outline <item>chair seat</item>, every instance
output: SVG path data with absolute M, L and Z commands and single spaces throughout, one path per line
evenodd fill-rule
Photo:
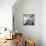
M 34 42 L 31 40 L 26 40 L 25 42 L 25 46 L 35 46 Z

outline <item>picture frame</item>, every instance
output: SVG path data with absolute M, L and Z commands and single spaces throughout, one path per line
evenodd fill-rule
M 23 17 L 23 24 L 26 25 L 35 25 L 35 14 L 24 14 Z

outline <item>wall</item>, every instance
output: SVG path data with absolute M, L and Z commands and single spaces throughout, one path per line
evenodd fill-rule
M 41 38 L 42 44 L 42 46 L 46 46 L 46 0 L 42 0 L 41 3 L 41 37 L 42 39 Z
M 23 0 L 23 2 L 21 2 L 19 6 L 15 7 L 13 7 L 13 10 L 15 22 L 14 21 L 15 25 L 15 29 L 19 32 L 22 32 L 23 34 L 23 36 L 26 40 L 26 38 L 29 39 L 34 40 L 36 45 L 37 46 L 41 46 L 41 32 L 40 19 L 40 14 L 41 10 L 40 12 L 41 8 L 41 3 L 40 5 L 41 1 L 39 0 Z M 35 25 L 33 26 L 24 26 L 23 23 L 23 14 L 35 14 Z M 15 5 L 14 4 L 14 6 L 15 6 Z
M 0 0 L 0 27 L 6 27 L 10 29 L 12 28 L 12 8 L 13 4 L 17 1 L 15 0 Z

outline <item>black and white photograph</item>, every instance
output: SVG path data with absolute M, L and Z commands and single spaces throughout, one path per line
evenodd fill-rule
M 24 21 L 23 19 L 23 24 L 26 25 L 34 25 L 35 23 L 35 18 L 34 14 L 24 14 L 23 17 Z

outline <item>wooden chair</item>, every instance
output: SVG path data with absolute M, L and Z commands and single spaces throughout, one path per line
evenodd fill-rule
M 22 33 L 15 33 L 14 40 L 15 38 L 16 46 L 21 46 L 22 44 Z
M 25 42 L 25 46 L 35 46 L 35 43 L 31 40 L 26 40 Z

